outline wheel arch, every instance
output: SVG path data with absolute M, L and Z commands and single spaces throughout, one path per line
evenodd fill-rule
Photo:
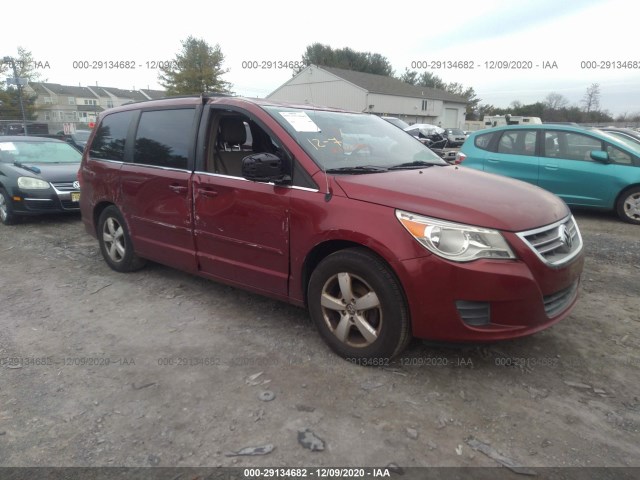
M 396 280 L 406 306 L 410 324 L 411 322 L 410 308 L 404 286 L 399 276 L 387 259 L 375 250 L 364 244 L 353 241 L 338 239 L 327 240 L 315 246 L 307 255 L 303 264 L 301 275 L 302 289 L 304 304 L 308 309 L 308 289 L 311 276 L 313 272 L 323 259 L 336 252 L 352 248 L 356 248 L 364 250 L 380 259 L 387 267 Z
M 640 183 L 635 183 L 626 186 L 621 190 L 615 198 L 613 206 L 614 211 L 615 210 L 621 198 L 630 190 L 636 188 L 640 188 Z
M 95 205 L 92 215 L 93 225 L 96 235 L 98 235 L 98 222 L 100 217 L 102 213 L 107 207 L 112 206 L 116 206 L 113 202 L 107 201 L 101 201 Z

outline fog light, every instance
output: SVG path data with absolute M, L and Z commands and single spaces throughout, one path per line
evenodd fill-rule
M 487 326 L 490 322 L 490 302 L 483 302 L 459 300 L 454 303 L 456 303 L 456 307 L 461 318 L 467 325 L 476 327 L 479 326 Z

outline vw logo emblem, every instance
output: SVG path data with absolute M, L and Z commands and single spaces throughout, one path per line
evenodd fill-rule
M 561 242 L 565 244 L 568 250 L 569 249 L 570 250 L 572 246 L 572 237 L 569 231 L 565 225 L 561 225 L 559 228 L 559 235 Z
M 80 184 L 79 181 L 74 181 L 73 184 L 73 188 L 78 189 L 80 188 Z

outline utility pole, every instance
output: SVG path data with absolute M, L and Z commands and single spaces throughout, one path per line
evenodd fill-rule
M 7 79 L 7 84 L 16 84 L 18 91 L 19 102 L 21 111 L 23 126 L 23 135 L 27 136 L 26 117 L 23 103 L 22 94 L 22 82 L 26 80 L 18 77 L 17 69 L 15 60 L 11 57 L 3 57 L 3 62 L 7 63 L 11 63 L 13 72 L 13 79 Z

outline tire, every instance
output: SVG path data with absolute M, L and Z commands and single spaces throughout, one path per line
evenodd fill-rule
M 145 265 L 145 261 L 136 255 L 134 251 L 133 244 L 130 237 L 127 226 L 119 210 L 114 206 L 108 206 L 101 214 L 99 218 L 97 233 L 101 251 L 106 263 L 114 270 L 120 272 L 131 272 L 140 269 Z
M 640 187 L 636 186 L 629 189 L 623 192 L 618 199 L 616 207 L 618 216 L 624 221 L 635 224 L 640 224 Z
M 0 187 L 0 221 L 5 225 L 11 225 L 15 223 L 19 218 L 14 214 L 12 205 L 12 201 L 10 197 L 4 189 Z
M 394 274 L 383 260 L 363 248 L 350 248 L 333 253 L 322 260 L 312 273 L 308 287 L 308 305 L 311 316 L 325 342 L 339 355 L 355 363 L 366 365 L 386 365 L 390 359 L 399 354 L 406 346 L 411 338 L 408 310 L 401 287 Z

